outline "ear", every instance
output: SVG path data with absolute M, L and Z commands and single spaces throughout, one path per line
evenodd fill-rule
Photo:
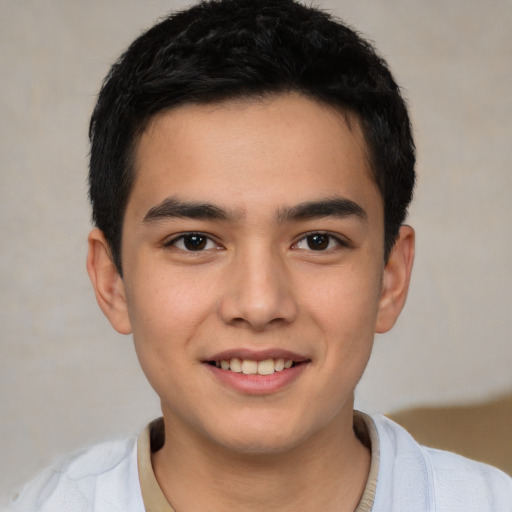
M 389 331 L 395 323 L 405 303 L 408 291 L 414 258 L 415 236 L 414 230 L 409 226 L 401 226 L 398 238 L 390 254 L 384 269 L 382 288 L 375 331 L 378 333 L 383 333 Z
M 93 286 L 98 304 L 103 312 L 110 322 L 113 327 L 121 334 L 127 334 L 131 333 L 131 326 L 128 313 L 124 283 L 113 262 L 108 244 L 102 231 L 96 228 L 89 233 L 88 243 L 87 270 Z

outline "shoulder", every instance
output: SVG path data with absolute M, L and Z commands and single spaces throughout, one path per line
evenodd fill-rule
M 431 469 L 436 496 L 450 503 L 471 503 L 474 510 L 481 512 L 486 510 L 493 511 L 512 511 L 512 478 L 503 472 L 489 465 L 477 462 L 449 452 L 425 447 L 421 447 L 424 456 Z
M 467 459 L 456 454 L 419 445 L 406 430 L 387 418 L 380 416 L 371 416 L 377 428 L 379 440 L 380 462 L 377 490 L 381 500 L 393 498 L 396 502 L 395 507 L 388 510 L 406 510 L 413 505 L 412 509 L 442 512 L 512 512 L 512 478 L 494 467 Z M 389 508 L 382 507 L 383 512 Z
M 129 512 L 143 510 L 137 471 L 136 439 L 129 439 L 103 443 L 71 454 L 44 471 L 24 488 L 16 500 L 12 502 L 10 510 L 14 512 L 49 512 L 73 510 L 75 512 L 92 512 L 103 510 Z

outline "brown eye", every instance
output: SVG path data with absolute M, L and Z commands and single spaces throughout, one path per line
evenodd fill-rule
M 309 249 L 314 250 L 324 250 L 329 247 L 331 236 L 324 234 L 315 234 L 306 237 L 307 245 Z
M 197 251 L 202 250 L 206 247 L 208 239 L 205 236 L 193 234 L 195 235 L 187 235 L 183 237 L 183 244 L 186 249 L 192 251 Z
M 216 248 L 217 246 L 213 240 L 207 236 L 203 234 L 199 233 L 190 233 L 188 234 L 183 234 L 171 241 L 166 245 L 175 247 L 183 251 L 190 252 L 198 252 L 202 251 Z
M 318 252 L 330 250 L 343 247 L 347 247 L 347 243 L 341 238 L 328 233 L 314 232 L 305 236 L 296 243 L 294 247 L 301 250 L 317 251 Z

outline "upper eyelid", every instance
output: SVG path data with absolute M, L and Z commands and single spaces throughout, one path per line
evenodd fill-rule
M 206 238 L 211 241 L 218 246 L 221 245 L 217 238 L 210 234 L 198 231 L 188 231 L 171 235 L 165 238 L 162 243 L 163 246 L 170 246 L 174 244 L 178 241 L 183 239 L 188 236 L 201 236 Z
M 338 233 L 334 233 L 329 231 L 319 230 L 313 230 L 300 235 L 296 239 L 296 241 L 291 245 L 297 245 L 301 241 L 305 239 L 310 236 L 319 235 L 329 236 L 337 241 L 342 245 L 347 246 L 350 244 L 350 240 L 346 237 Z

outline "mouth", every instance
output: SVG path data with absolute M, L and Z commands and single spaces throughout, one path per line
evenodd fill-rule
M 267 349 L 255 350 L 240 348 L 223 351 L 210 356 L 202 362 L 210 371 L 210 375 L 228 388 L 244 395 L 269 395 L 286 389 L 304 373 L 313 360 L 304 355 L 286 350 L 280 349 Z
M 292 359 L 276 358 L 269 358 L 262 360 L 243 359 L 236 357 L 231 358 L 211 361 L 206 362 L 210 365 L 229 372 L 237 373 L 241 373 L 245 375 L 260 375 L 264 376 L 269 375 L 289 369 L 308 362 L 304 360 L 300 361 L 296 361 Z

